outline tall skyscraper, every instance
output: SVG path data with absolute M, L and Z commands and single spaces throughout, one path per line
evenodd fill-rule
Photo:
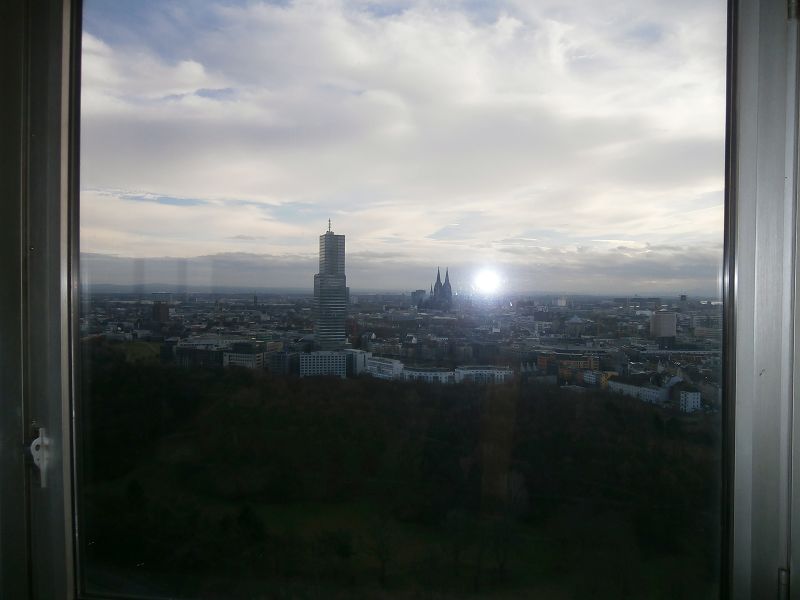
M 343 348 L 346 343 L 345 323 L 346 319 L 348 294 L 345 272 L 345 235 L 335 235 L 331 229 L 329 220 L 328 231 L 319 237 L 319 273 L 314 276 L 314 336 L 317 347 L 324 350 L 334 350 Z

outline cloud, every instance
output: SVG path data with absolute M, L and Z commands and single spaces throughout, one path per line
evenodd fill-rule
M 436 268 L 449 269 L 451 281 L 457 293 L 469 293 L 475 276 L 480 270 L 488 268 L 501 274 L 505 291 L 512 293 L 568 293 L 629 294 L 650 292 L 668 294 L 686 293 L 716 296 L 719 286 L 721 248 L 717 246 L 648 246 L 640 247 L 619 247 L 574 246 L 570 248 L 508 247 L 501 249 L 510 259 L 478 262 L 456 258 L 451 261 L 424 260 L 402 253 L 362 251 L 347 254 L 348 284 L 355 293 L 366 291 L 408 291 L 428 288 L 435 278 Z M 159 256 L 146 258 L 82 252 L 82 280 L 85 285 L 108 284 L 134 286 L 159 286 L 165 291 L 180 291 L 185 288 L 220 290 L 227 288 L 291 289 L 311 294 L 313 275 L 318 267 L 316 254 L 290 254 L 278 255 L 249 252 L 228 252 L 187 258 Z
M 82 118 L 82 249 L 92 252 L 153 259 L 162 256 L 194 257 L 229 252 L 314 256 L 329 217 L 336 231 L 347 235 L 348 252 L 377 260 L 402 290 L 435 263 L 473 265 L 496 264 L 524 274 L 519 265 L 542 260 L 550 279 L 569 271 L 576 254 L 596 259 L 592 272 L 624 272 L 639 282 L 648 263 L 628 260 L 616 246 L 629 253 L 651 243 L 648 255 L 668 255 L 659 247 L 718 248 L 722 239 L 725 43 L 725 2 L 608 0 L 601 13 L 554 0 L 462 1 L 297 0 L 282 2 L 143 2 L 123 9 L 119 3 L 97 0 L 85 6 Z M 716 281 L 697 253 L 688 250 L 682 268 L 654 270 L 675 285 L 696 281 L 696 272 Z M 353 277 L 369 277 L 369 269 L 353 261 Z M 599 288 L 597 278 L 584 276 L 585 292 Z M 421 269 L 402 269 L 395 254 Z
M 120 199 L 137 202 L 153 202 L 159 204 L 178 206 L 195 206 L 207 204 L 209 201 L 191 198 L 180 198 L 165 196 L 160 196 L 149 193 L 123 193 L 118 196 Z

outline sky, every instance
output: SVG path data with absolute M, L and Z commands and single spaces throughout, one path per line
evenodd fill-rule
M 476 272 L 496 271 L 507 291 L 612 294 L 714 294 L 718 288 L 722 253 L 725 74 L 725 0 L 607 0 L 603 2 L 548 0 L 310 0 L 258 1 L 85 0 L 81 108 L 81 251 L 84 282 L 311 289 L 317 266 L 318 238 L 330 217 L 334 232 L 346 235 L 348 284 L 354 291 L 428 289 L 438 268 L 449 268 L 454 290 L 469 293 Z

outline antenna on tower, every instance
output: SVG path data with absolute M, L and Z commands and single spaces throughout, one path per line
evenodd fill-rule
M 328 222 L 328 232 L 331 232 L 331 221 L 329 217 Z

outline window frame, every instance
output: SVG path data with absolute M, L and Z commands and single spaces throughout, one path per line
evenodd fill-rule
M 792 479 L 791 448 L 794 376 L 797 372 L 793 353 L 796 301 L 793 288 L 798 276 L 794 250 L 797 220 L 797 16 L 783 0 L 738 0 L 730 7 L 728 101 L 726 156 L 726 236 L 724 286 L 726 303 L 724 331 L 725 375 L 724 403 L 728 406 L 723 433 L 725 462 L 724 485 L 726 512 L 722 530 L 727 537 L 724 590 L 730 598 L 789 597 L 789 588 L 781 585 L 780 570 L 789 568 L 791 539 L 790 483 Z
M 0 503 L 0 598 L 77 598 L 75 583 L 75 536 L 72 506 L 72 397 L 72 340 L 76 340 L 73 316 L 77 298 L 78 224 L 78 125 L 80 90 L 80 0 L 14 0 L 3 3 L 1 23 L 4 68 L 3 118 L 8 118 L 9 135 L 0 141 L 9 158 L 0 164 L 0 181 L 6 187 L 0 221 L 0 236 L 3 240 L 0 273 L 5 293 L 0 301 L 0 383 L 3 417 L 0 421 L 2 448 Z M 28 448 L 40 427 L 45 429 L 47 442 L 46 482 L 35 468 Z
M 24 157 L 21 151 L 26 133 L 23 117 L 22 92 L 26 83 L 26 73 L 23 62 L 26 38 L 21 27 L 0 26 L 0 70 L 11 93 L 0 95 L 0 127 L 8 143 L 0 143 L 0 195 L 8 200 L 0 203 L 0 282 L 0 352 L 0 596 L 7 596 L 7 591 L 13 590 L 23 597 L 29 596 L 28 497 L 25 483 L 27 471 L 25 458 L 18 446 L 25 439 L 27 415 L 21 402 L 23 391 L 23 314 L 20 296 L 23 278 L 22 226 L 23 220 L 22 206 Z M 25 8 L 22 3 L 7 3 L 0 7 L 0 23 L 19 24 L 25 20 Z
M 79 598 L 78 526 L 73 483 L 76 478 L 74 420 L 80 409 L 76 377 L 78 333 L 78 183 L 80 76 L 81 0 L 18 0 L 4 3 L 1 22 L 3 74 L 9 83 L 0 121 L 12 135 L 4 136 L 0 183 L 9 201 L 0 204 L 0 385 L 3 395 L 0 418 L 0 598 Z M 728 37 L 725 184 L 725 232 L 722 278 L 724 308 L 721 598 L 775 597 L 781 590 L 779 569 L 788 569 L 793 589 L 800 593 L 800 553 L 791 553 L 792 538 L 800 545 L 800 507 L 800 443 L 800 409 L 800 356 L 798 256 L 800 245 L 797 229 L 797 17 L 788 12 L 787 0 L 728 0 Z M 46 488 L 42 489 L 24 450 L 34 425 L 45 427 L 51 444 Z

